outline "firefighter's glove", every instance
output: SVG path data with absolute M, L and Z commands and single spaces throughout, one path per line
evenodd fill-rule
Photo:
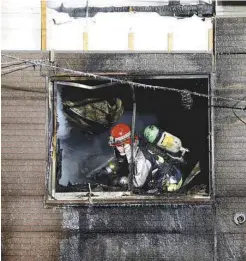
M 127 187 L 128 183 L 128 177 L 122 176 L 124 177 L 118 177 L 113 180 L 113 185 L 116 186 L 123 187 L 123 188 Z
M 159 190 L 167 191 L 167 188 L 170 184 L 170 179 L 169 175 L 165 175 L 162 180 L 161 183 L 160 185 L 159 183 Z
M 175 180 L 175 178 L 171 176 L 170 178 L 169 176 L 169 179 L 163 182 L 162 183 L 163 191 L 174 192 L 179 190 L 182 184 L 182 177 L 179 181 Z
M 124 186 L 128 185 L 129 182 L 128 177 L 121 177 L 119 180 L 119 184 L 122 186 Z
M 109 164 L 105 169 L 105 174 L 108 174 L 106 175 L 111 174 L 115 174 L 117 172 L 118 168 L 118 164 L 115 162 L 110 162 Z

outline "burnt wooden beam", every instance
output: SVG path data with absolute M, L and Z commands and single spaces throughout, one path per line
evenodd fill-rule
M 130 12 L 128 11 L 137 12 L 155 12 L 162 16 L 180 16 L 182 17 L 191 16 L 195 14 L 201 16 L 212 16 L 214 13 L 214 4 L 208 4 L 206 3 L 194 5 L 181 5 L 178 1 L 174 1 L 174 3 L 168 5 L 150 6 L 138 6 L 108 7 L 92 7 L 70 8 L 66 8 L 62 5 L 58 8 L 54 9 L 59 12 L 68 13 L 72 17 L 93 17 L 99 12 L 109 13 L 110 12 Z

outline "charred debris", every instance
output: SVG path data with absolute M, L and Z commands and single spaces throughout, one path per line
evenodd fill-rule
M 69 14 L 69 16 L 77 18 L 82 17 L 94 17 L 97 13 L 101 12 L 106 13 L 129 12 L 129 11 L 134 12 L 155 12 L 162 16 L 167 16 L 186 17 L 190 17 L 194 15 L 201 17 L 209 17 L 213 16 L 215 7 L 214 8 L 214 3 L 211 4 L 203 1 L 199 1 L 199 3 L 195 5 L 184 4 L 180 4 L 180 1 L 169 1 L 169 5 L 145 6 L 129 6 L 113 7 L 115 6 L 107 7 L 97 7 L 89 6 L 77 8 L 67 8 L 62 5 L 58 8 L 55 9 L 56 11 Z

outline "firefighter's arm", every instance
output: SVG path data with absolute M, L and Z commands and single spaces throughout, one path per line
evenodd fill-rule
M 145 157 L 142 151 L 137 147 L 135 147 L 133 151 L 134 151 L 135 167 L 135 169 L 133 179 L 133 185 L 138 188 L 141 188 L 145 183 L 147 179 L 151 169 L 151 163 Z M 128 163 L 131 163 L 131 150 L 129 149 L 125 151 L 127 157 Z

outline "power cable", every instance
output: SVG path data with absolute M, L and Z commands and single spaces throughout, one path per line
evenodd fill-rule
M 232 109 L 237 110 L 243 110 L 243 112 L 246 108 L 237 107 L 233 107 L 236 105 L 232 106 L 229 106 L 217 105 L 210 105 L 209 108 L 211 107 L 218 108 Z
M 3 76 L 7 74 L 9 74 L 13 72 L 25 69 L 33 66 L 34 68 L 36 65 L 29 62 L 24 61 L 16 62 L 15 62 L 11 61 L 13 62 L 9 62 L 1 63 L 2 72 L 1 70 L 1 76 Z M 37 61 L 44 62 L 44 60 L 43 60 L 39 60 Z M 19 67 L 16 65 L 20 65 Z M 37 60 L 32 61 L 34 62 Z
M 36 66 L 32 64 L 28 64 L 30 65 L 24 65 L 23 67 L 23 65 L 19 67 L 10 68 L 8 71 L 2 71 L 1 76 L 12 73 L 13 72 L 14 72 L 25 69 L 31 67 Z
M 10 61 L 12 62 L 1 62 L 1 68 L 5 68 L 13 66 L 18 65 L 25 63 L 24 61 L 20 62 L 16 62 Z
M 174 88 L 167 87 L 161 86 L 151 85 L 139 83 L 127 80 L 123 80 L 115 78 L 104 76 L 98 75 L 96 74 L 79 71 L 74 70 L 60 67 L 58 66 L 47 64 L 38 61 L 34 61 L 26 60 L 21 58 L 3 54 L 1 54 L 2 56 L 14 59 L 21 61 L 25 61 L 26 63 L 30 63 L 38 66 L 51 68 L 53 69 L 62 71 L 87 77 L 91 77 L 91 78 L 104 80 L 121 84 L 126 84 L 134 87 L 143 88 L 148 89 L 146 88 L 153 89 L 158 89 L 168 91 L 172 91 L 180 93 L 185 93 L 198 96 L 201 97 L 210 98 L 218 100 L 219 99 L 223 100 L 241 102 L 245 102 L 245 100 L 241 100 L 228 97 L 217 96 L 213 96 L 201 93 L 191 91 L 187 90 L 182 90 Z
M 235 111 L 236 107 L 240 102 L 239 100 L 232 108 L 232 111 L 235 117 L 240 121 L 246 125 L 246 122 L 239 117 L 236 113 Z M 241 110 L 245 111 L 246 109 L 246 107 Z M 245 97 L 242 98 L 245 99 L 246 99 L 246 95 Z

